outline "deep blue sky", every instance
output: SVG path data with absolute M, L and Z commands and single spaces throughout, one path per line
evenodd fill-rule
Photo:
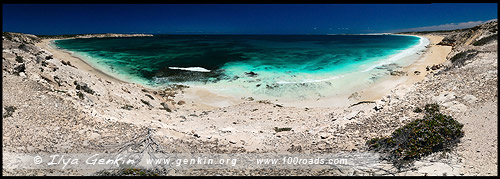
M 53 4 L 3 4 L 3 32 L 19 32 L 35 34 L 69 34 L 92 33 L 154 33 L 183 34 L 317 34 L 370 33 L 393 32 L 411 29 L 427 29 L 452 28 L 472 25 L 493 19 L 497 19 L 497 4 L 472 4 L 468 3 L 458 4 L 442 4 L 281 4 L 206 4 L 202 5 L 192 4 L 164 4 L 160 5 L 152 4 L 105 4 L 89 5 L 67 4 L 63 5 Z

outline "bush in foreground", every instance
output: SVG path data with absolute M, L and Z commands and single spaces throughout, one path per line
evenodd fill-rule
M 428 155 L 434 152 L 448 150 L 459 142 L 459 140 L 465 133 L 462 131 L 463 125 L 450 116 L 439 113 L 439 106 L 436 104 L 429 104 L 424 107 L 425 116 L 421 119 L 415 120 L 402 127 L 397 129 L 389 137 L 375 138 L 371 139 L 366 142 L 370 150 L 375 150 L 386 154 L 388 160 L 392 161 L 395 165 L 400 167 L 414 160 Z

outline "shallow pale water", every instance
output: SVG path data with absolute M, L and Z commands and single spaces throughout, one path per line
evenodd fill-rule
M 93 66 L 105 72 L 122 80 L 141 84 L 153 87 L 162 87 L 174 83 L 201 86 L 215 92 L 239 96 L 245 96 L 307 99 L 333 95 L 348 91 L 370 83 L 384 75 L 388 75 L 388 70 L 409 64 L 417 58 L 408 58 L 417 52 L 423 50 L 428 43 L 427 39 L 411 36 L 389 35 L 157 35 L 153 37 L 73 39 L 55 41 L 56 46 L 71 52 L 76 56 L 83 59 Z

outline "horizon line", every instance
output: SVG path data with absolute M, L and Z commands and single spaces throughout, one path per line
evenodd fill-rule
M 85 33 L 65 34 L 39 34 L 19 32 L 2 32 L 5 33 L 18 33 L 29 34 L 39 36 L 52 36 L 73 35 L 87 35 L 108 34 L 135 34 L 156 35 L 379 35 L 392 34 L 396 34 L 394 33 L 389 32 L 377 33 L 348 33 L 328 34 L 321 34 L 301 33 L 280 34 L 276 33 L 264 33 L 260 34 L 256 33 L 195 33 L 191 34 L 187 33 L 139 33 L 117 33 L 113 32 L 99 33 Z

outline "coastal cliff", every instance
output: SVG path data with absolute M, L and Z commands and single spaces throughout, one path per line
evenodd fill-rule
M 443 41 L 434 45 L 452 45 L 452 50 L 443 64 L 430 65 L 425 80 L 406 86 L 398 86 L 380 100 L 336 108 L 301 108 L 285 106 L 276 102 L 266 101 L 255 101 L 249 98 L 237 105 L 208 110 L 194 108 L 198 104 L 175 97 L 183 93 L 184 86 L 173 86 L 167 89 L 148 89 L 136 84 L 108 80 L 97 75 L 93 69 L 85 69 L 84 64 L 77 64 L 78 59 L 62 56 L 42 43 L 48 40 L 34 35 L 3 32 L 2 57 L 3 89 L 3 152 L 22 153 L 55 152 L 92 152 L 113 151 L 117 148 L 112 146 L 125 147 L 132 142 L 139 144 L 142 139 L 152 140 L 155 145 L 164 147 L 163 152 L 179 153 L 325 153 L 367 151 L 366 141 L 372 138 L 390 135 L 395 130 L 423 116 L 414 109 L 430 103 L 441 105 L 444 112 L 463 124 L 465 135 L 456 148 L 449 152 L 439 152 L 419 160 L 410 168 L 401 171 L 385 161 L 370 169 L 324 170 L 274 169 L 252 170 L 217 170 L 155 171 L 162 175 L 212 175 L 217 174 L 248 175 L 466 175 L 497 175 L 497 104 L 498 100 L 497 79 L 497 20 L 468 29 L 444 32 L 421 32 L 413 34 L 444 36 Z M 3 175 L 64 175 L 97 175 L 85 171 L 63 170 L 58 171 L 36 170 L 8 170 L 4 168 Z M 116 34 L 50 37 L 53 38 L 120 37 Z

